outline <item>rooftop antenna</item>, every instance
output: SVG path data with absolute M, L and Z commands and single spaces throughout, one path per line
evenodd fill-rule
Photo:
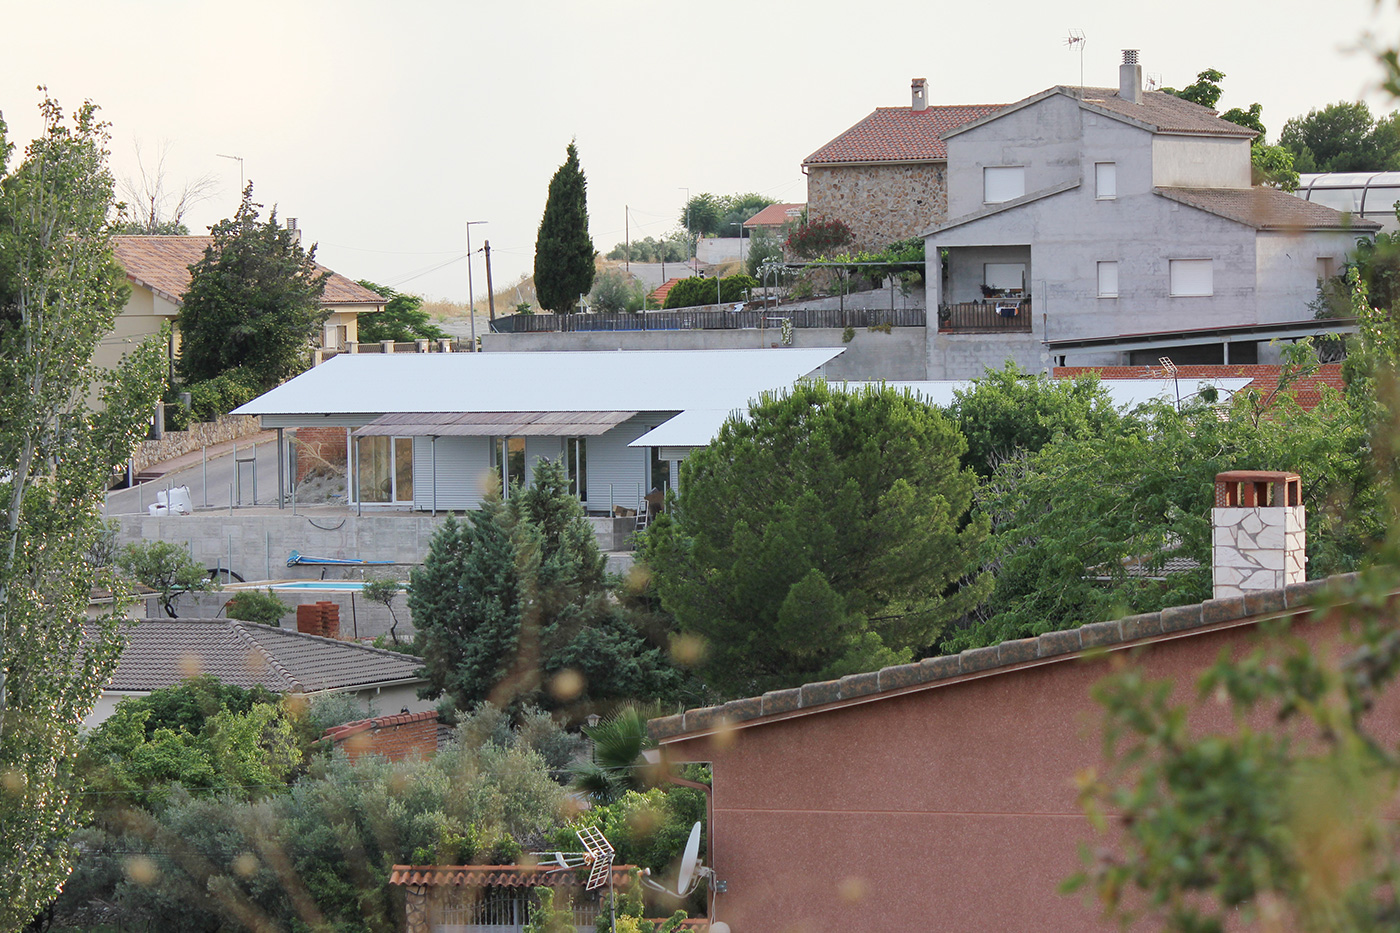
M 1162 76 L 1161 73 L 1148 73 L 1145 77 L 1145 85 L 1144 89 L 1148 91 L 1153 91 L 1158 89 L 1163 86 Z
M 1080 54 L 1080 88 L 1084 88 L 1084 48 L 1087 41 L 1085 35 L 1081 29 L 1070 28 L 1064 43 L 1071 51 L 1077 47 Z
M 612 928 L 616 928 L 615 898 L 613 888 L 613 874 L 612 869 L 615 851 L 612 845 L 596 827 L 586 826 L 575 831 L 584 848 L 584 853 L 560 852 L 533 853 L 558 867 L 549 868 L 549 872 L 571 871 L 583 868 L 588 869 L 588 877 L 584 887 L 586 891 L 592 891 L 607 885 L 609 892 Z
M 1159 359 L 1159 363 L 1165 372 L 1174 382 L 1176 398 L 1176 407 L 1180 411 L 1181 403 L 1180 390 L 1178 374 L 1178 368 L 1169 357 L 1164 356 Z

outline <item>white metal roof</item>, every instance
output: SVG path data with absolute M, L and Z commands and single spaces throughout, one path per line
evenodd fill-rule
M 1251 378 L 1182 378 L 1174 382 L 1169 379 L 1115 379 L 1100 381 L 1115 406 L 1121 409 L 1130 409 L 1151 400 L 1174 401 L 1179 396 L 1183 401 L 1195 397 L 1206 386 L 1213 386 L 1226 395 L 1239 391 L 1251 383 Z M 747 413 L 746 404 L 741 407 L 694 409 L 684 411 L 631 443 L 635 447 L 697 447 L 710 445 L 731 412 Z M 905 389 L 934 406 L 947 407 L 953 403 L 955 392 L 968 390 L 975 384 L 970 380 L 946 380 L 942 381 L 896 381 L 883 384 L 898 389 Z M 853 389 L 882 383 L 847 382 L 833 384 Z
M 815 371 L 844 351 L 839 347 L 719 350 L 444 353 L 416 354 L 343 354 L 300 375 L 234 411 L 242 415 L 314 415 L 455 412 L 582 411 L 680 411 L 693 408 L 734 408 L 767 390 L 784 387 Z

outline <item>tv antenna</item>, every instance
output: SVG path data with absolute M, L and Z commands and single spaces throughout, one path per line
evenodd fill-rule
M 588 876 L 584 887 L 586 891 L 592 891 L 607 885 L 609 892 L 612 928 L 616 929 L 616 913 L 612 870 L 615 851 L 612 845 L 596 827 L 586 826 L 575 832 L 584 848 L 583 853 L 550 852 L 534 853 L 544 857 L 555 866 L 549 872 L 588 870 Z
M 1072 52 L 1077 46 L 1080 56 L 1080 88 L 1084 88 L 1084 48 L 1087 42 L 1085 35 L 1081 29 L 1070 28 L 1064 43 Z

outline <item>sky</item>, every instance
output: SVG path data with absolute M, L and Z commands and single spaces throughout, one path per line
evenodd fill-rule
M 1083 79 L 1088 85 L 1115 86 L 1122 48 L 1140 48 L 1143 73 L 1180 88 L 1206 67 L 1226 73 L 1221 109 L 1261 102 L 1271 141 L 1287 119 L 1339 100 L 1365 99 L 1377 113 L 1395 108 L 1377 87 L 1381 73 L 1366 44 L 1400 42 L 1400 3 L 1365 0 L 1182 0 L 1169 4 L 1026 0 L 867 5 L 831 0 L 712 0 L 706 3 L 629 0 L 494 2 L 251 0 L 219 4 L 185 0 L 47 0 L 10 6 L 0 70 L 0 111 L 20 147 L 39 132 L 40 84 L 69 111 L 90 98 L 111 124 L 112 168 L 118 178 L 135 174 L 138 143 L 148 166 L 164 145 L 169 184 L 213 175 L 214 193 L 185 217 L 195 234 L 235 211 L 241 172 L 255 184 L 255 200 L 296 219 L 320 261 L 338 272 L 433 298 L 467 298 L 466 221 L 486 221 L 471 228 L 474 297 L 485 296 L 482 242 L 489 239 L 496 289 L 528 273 L 550 178 L 575 138 L 589 186 L 590 226 L 596 249 L 605 252 L 626 235 L 661 236 L 673 229 L 688 194 L 757 191 L 778 201 L 805 201 L 802 159 L 878 106 L 908 105 L 910 78 L 927 77 L 932 104 L 1006 103 L 1058 84 L 1079 85 L 1081 54 L 1064 41 L 1073 29 L 1083 34 Z

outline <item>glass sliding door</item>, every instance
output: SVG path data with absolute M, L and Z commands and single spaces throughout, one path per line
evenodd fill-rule
M 502 498 L 509 498 L 512 487 L 523 488 L 526 482 L 525 467 L 526 456 L 525 451 L 525 438 L 521 437 L 501 438 L 492 438 L 491 448 L 492 456 L 492 466 L 496 471 L 502 485 Z
M 566 444 L 566 462 L 570 487 L 570 491 L 579 498 L 581 502 L 587 503 L 586 437 L 568 438 Z
M 394 443 L 395 479 L 394 502 L 411 503 L 413 499 L 413 438 L 395 437 Z
M 413 495 L 413 438 L 377 436 L 355 438 L 354 463 L 355 481 L 353 486 L 357 502 L 368 504 L 412 503 Z

